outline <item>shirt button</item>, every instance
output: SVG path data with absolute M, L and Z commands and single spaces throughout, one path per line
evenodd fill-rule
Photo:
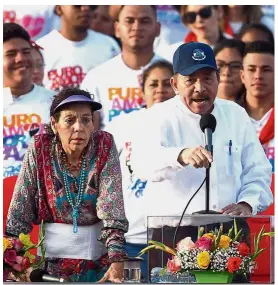
M 216 205 L 213 205 L 213 209 L 216 209 Z

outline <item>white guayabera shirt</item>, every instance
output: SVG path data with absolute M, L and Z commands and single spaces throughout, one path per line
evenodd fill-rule
M 163 103 L 157 104 L 147 111 L 144 117 L 145 121 L 141 121 L 141 140 L 133 144 L 132 161 L 133 168 L 140 179 L 147 179 L 148 183 L 144 192 L 146 203 L 146 215 L 163 215 L 170 216 L 181 215 L 188 201 L 201 184 L 205 177 L 205 168 L 196 169 L 191 166 L 183 166 L 178 163 L 177 159 L 180 152 L 185 148 L 196 147 L 200 145 L 205 146 L 204 135 L 199 126 L 201 116 L 190 111 L 182 102 L 180 96 L 175 97 Z M 212 113 L 218 122 L 213 137 L 213 161 L 210 173 L 210 209 L 219 211 L 230 203 L 237 203 L 243 201 L 251 205 L 254 215 L 268 207 L 274 200 L 270 189 L 271 175 L 271 166 L 258 139 L 249 117 L 244 109 L 233 102 L 216 98 Z M 205 184 L 191 202 L 186 213 L 189 214 L 193 212 L 205 209 Z M 229 140 L 232 140 L 231 156 L 229 152 Z

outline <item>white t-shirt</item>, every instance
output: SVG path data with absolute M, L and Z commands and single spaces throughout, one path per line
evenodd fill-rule
M 145 226 L 145 208 L 144 191 L 147 181 L 138 178 L 133 170 L 130 158 L 131 156 L 133 142 L 137 140 L 140 135 L 137 131 L 138 124 L 140 125 L 145 113 L 146 109 L 144 108 L 139 111 L 121 115 L 117 117 L 106 125 L 105 131 L 109 132 L 113 135 L 119 155 L 121 167 L 122 175 L 123 193 L 125 210 L 126 216 L 129 222 L 129 227 L 128 231 L 125 235 L 126 241 L 130 243 L 145 244 L 147 243 L 147 230 Z
M 123 113 L 129 113 L 135 110 L 141 109 L 143 105 L 142 92 L 139 83 L 143 69 L 144 68 L 159 60 L 166 60 L 155 54 L 149 63 L 144 67 L 138 70 L 134 70 L 127 66 L 124 62 L 120 53 L 119 55 L 87 73 L 80 88 L 88 91 L 95 96 L 95 100 L 102 104 L 101 115 L 101 123 L 103 127 L 109 122 Z
M 54 92 L 38 85 L 34 85 L 34 87 L 30 92 L 15 99 L 11 93 L 10 88 L 4 88 L 4 93 L 3 124 L 3 177 L 18 175 L 21 167 L 22 160 L 26 150 L 27 150 L 30 138 L 41 130 L 43 126 L 42 123 L 49 123 L 49 117 L 50 107 L 54 93 Z
M 58 16 L 54 14 L 54 5 L 5 5 L 3 11 L 3 23 L 15 22 L 19 24 L 25 28 L 29 33 L 32 39 L 35 41 L 48 33 L 57 27 L 57 25 L 60 21 Z
M 116 41 L 112 38 L 101 33 L 96 32 L 92 30 L 88 30 L 88 35 L 84 40 L 77 42 L 71 41 L 63 37 L 56 29 L 52 31 L 37 42 L 40 46 L 44 48 L 43 53 L 44 59 L 46 64 L 45 69 L 44 85 L 48 88 L 54 90 L 58 90 L 70 86 L 78 87 L 89 70 L 112 58 L 120 52 L 120 49 Z
M 263 145 L 264 150 L 268 159 L 272 166 L 272 172 L 274 173 L 275 152 L 275 151 L 275 137 Z M 268 121 L 270 117 L 272 110 L 271 108 L 263 117 L 259 120 L 258 121 L 250 117 L 251 120 L 258 136 L 259 137 L 262 130 Z

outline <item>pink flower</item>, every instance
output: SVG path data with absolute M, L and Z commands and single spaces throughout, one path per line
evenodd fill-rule
M 174 256 L 172 260 L 168 259 L 167 266 L 168 270 L 173 273 L 176 273 L 181 270 L 181 262 L 179 258 L 175 256 Z
M 12 244 L 14 248 L 17 252 L 23 248 L 24 246 L 22 242 L 20 240 L 16 239 L 12 239 Z
M 196 241 L 195 245 L 196 247 L 202 250 L 210 250 L 212 247 L 212 239 L 205 237 L 201 237 Z
M 3 259 L 4 257 L 4 262 L 5 262 L 11 266 L 13 266 L 16 261 L 16 251 L 14 250 L 6 250 L 4 253 Z
M 183 239 L 178 242 L 177 247 L 177 249 L 176 247 L 177 251 L 185 250 L 189 250 L 195 247 L 195 246 L 194 242 L 191 239 L 191 237 L 187 237 Z

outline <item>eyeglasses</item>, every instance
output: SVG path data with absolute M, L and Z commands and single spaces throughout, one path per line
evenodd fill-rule
M 202 19 L 207 19 L 211 17 L 212 13 L 212 7 L 210 6 L 200 9 L 198 12 L 188 12 L 183 15 L 183 18 L 185 22 L 189 24 L 193 24 L 196 20 L 198 14 Z
M 216 61 L 217 66 L 220 72 L 224 72 L 223 71 L 225 67 L 229 68 L 230 71 L 234 73 L 240 72 L 239 71 L 242 67 L 242 63 L 240 62 L 232 62 L 228 63 L 223 61 Z

